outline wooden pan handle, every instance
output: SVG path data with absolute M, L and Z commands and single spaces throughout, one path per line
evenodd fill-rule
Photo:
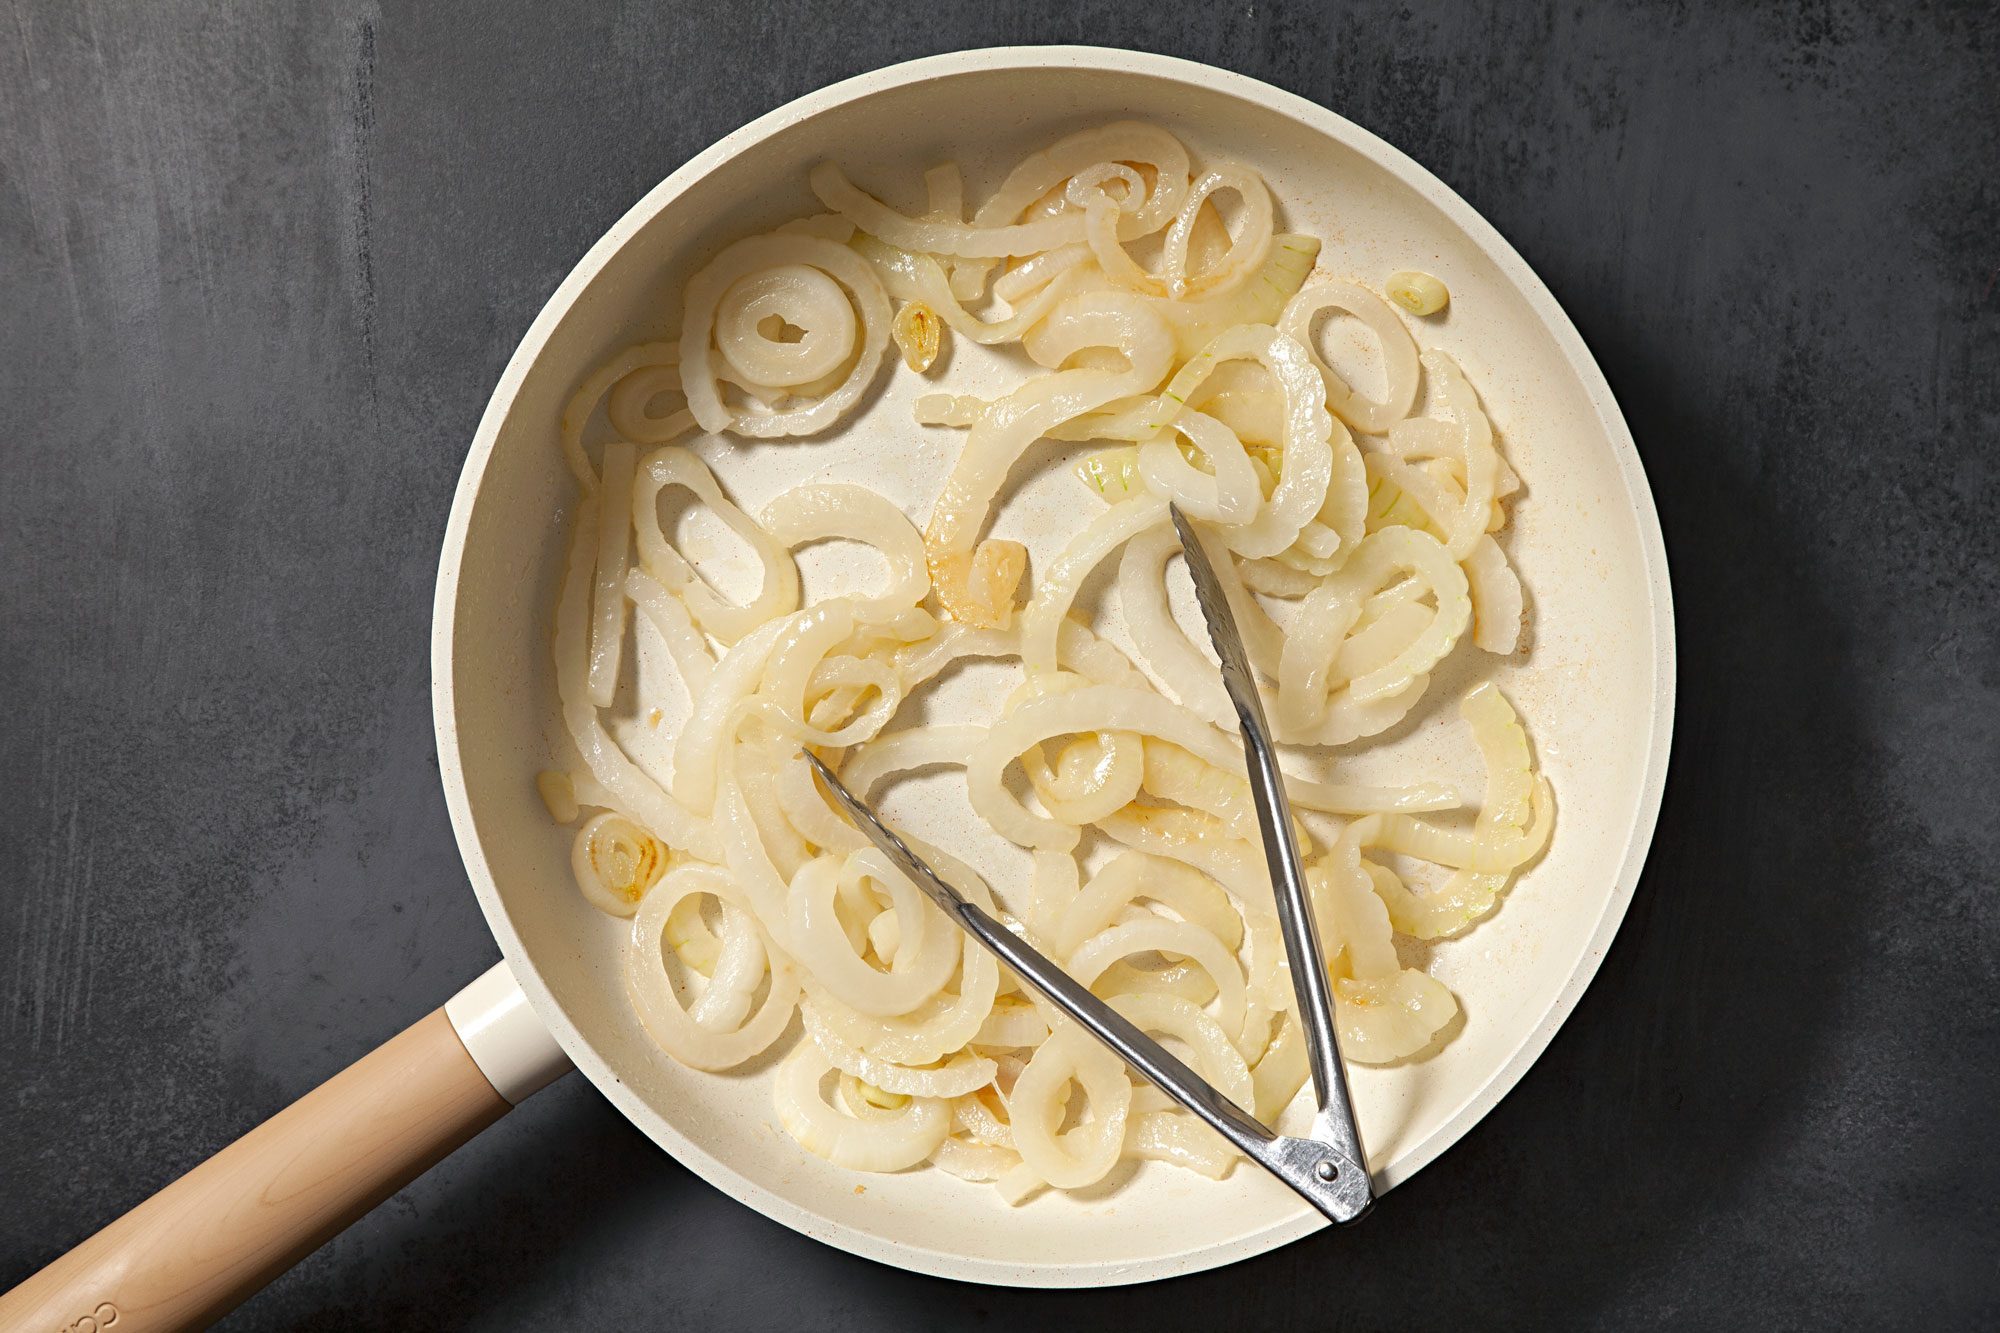
M 45 1333 L 132 1333 L 205 1326 L 511 1109 L 441 1007 L 154 1195 L 0 1298 L 0 1329 Z

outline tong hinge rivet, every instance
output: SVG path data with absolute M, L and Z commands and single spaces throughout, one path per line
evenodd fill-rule
M 1338 1168 L 1335 1162 L 1329 1159 L 1323 1159 L 1314 1166 L 1314 1174 L 1322 1181 L 1329 1182 L 1333 1181 L 1338 1175 Z

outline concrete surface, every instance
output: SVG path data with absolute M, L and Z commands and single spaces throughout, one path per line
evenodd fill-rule
M 954 47 L 1057 39 L 1140 46 L 1237 68 L 1324 103 L 1413 153 L 1497 223 L 1571 310 L 1624 402 L 1656 489 L 1676 576 L 1683 679 L 1673 774 L 1655 854 L 1617 947 L 1575 1017 L 1511 1098 L 1360 1228 L 1217 1273 L 1116 1293 L 1017 1294 L 908 1277 L 804 1240 L 694 1181 L 575 1078 L 544 1094 L 250 1302 L 229 1327 L 742 1328 L 1994 1327 L 2000 1320 L 2000 1010 L 1996 1010 L 2000 399 L 2000 13 L 1984 5 L 1386 4 L 695 5 L 577 9 L 541 3 L 264 6 L 17 0 L 0 19 L 0 1241 L 0 1285 L 19 1278 L 436 1003 L 496 955 L 458 866 L 435 776 L 425 665 L 432 570 L 452 484 L 489 386 L 541 302 L 590 242 L 654 181 L 726 130 L 795 95 L 880 64 Z

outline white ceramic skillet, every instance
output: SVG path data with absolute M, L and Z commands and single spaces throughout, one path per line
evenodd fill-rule
M 1245 1167 L 1220 1184 L 1158 1166 L 1083 1198 L 1048 1195 L 1010 1210 L 991 1191 L 931 1170 L 862 1178 L 811 1158 L 774 1127 L 764 1072 L 697 1074 L 661 1056 L 627 1008 L 616 959 L 624 926 L 594 912 L 570 886 L 569 833 L 549 823 L 530 778 L 552 760 L 551 608 L 573 488 L 556 446 L 556 416 L 577 380 L 619 346 L 673 334 L 679 288 L 690 270 L 728 240 L 813 211 L 806 171 L 827 157 L 896 201 L 936 161 L 959 160 L 975 193 L 1023 155 L 1068 130 L 1124 117 L 1162 123 L 1202 154 L 1249 161 L 1282 201 L 1284 228 L 1322 237 L 1321 272 L 1377 283 L 1394 268 L 1422 268 L 1445 280 L 1453 302 L 1417 336 L 1457 357 L 1479 389 L 1525 485 L 1506 543 L 1528 589 L 1532 628 L 1527 650 L 1501 662 L 1463 648 L 1432 685 L 1428 724 L 1406 729 L 1372 763 L 1478 782 L 1468 743 L 1450 735 L 1450 704 L 1478 672 L 1498 680 L 1516 702 L 1559 799 L 1552 847 L 1487 922 L 1431 950 L 1429 965 L 1461 998 L 1464 1020 L 1428 1059 L 1354 1073 L 1357 1110 L 1380 1190 L 1407 1179 L 1482 1118 L 1542 1051 L 1598 967 L 1634 889 L 1661 799 L 1671 726 L 1675 665 L 1667 570 L 1659 527 L 1638 458 L 1606 383 L 1567 317 L 1518 254 L 1462 200 L 1396 149 L 1322 108 L 1247 78 L 1179 60 L 1094 48 L 1013 48 L 943 55 L 868 74 L 802 98 L 731 134 L 661 182 L 591 249 L 541 312 L 501 377 L 474 441 L 450 517 L 437 586 L 432 663 L 439 764 L 467 872 L 506 960 L 446 1006 L 2 1299 L 0 1326 L 133 1330 L 209 1319 L 573 1063 L 662 1148 L 732 1197 L 825 1242 L 911 1270 L 988 1283 L 1077 1286 L 1145 1281 L 1220 1265 L 1273 1248 L 1324 1224 L 1277 1182 Z M 804 479 L 863 479 L 921 515 L 949 465 L 953 436 L 910 426 L 911 376 L 894 374 L 860 422 L 817 442 L 704 449 L 745 509 Z M 1043 559 L 1077 523 L 1074 481 L 1047 467 L 1031 471 L 997 524 Z

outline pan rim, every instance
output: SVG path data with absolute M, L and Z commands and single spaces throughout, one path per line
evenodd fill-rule
M 539 312 L 500 376 L 474 435 L 447 522 L 435 593 L 432 636 L 433 715 L 441 778 L 458 848 L 489 928 L 534 1011 L 579 1069 L 629 1119 L 678 1161 L 732 1197 L 793 1229 L 852 1253 L 913 1271 L 984 1284 L 1081 1287 L 1148 1281 L 1216 1267 L 1274 1249 L 1325 1224 L 1304 1208 L 1262 1230 L 1223 1242 L 1191 1246 L 1142 1261 L 1024 1264 L 926 1248 L 838 1222 L 758 1184 L 689 1139 L 627 1086 L 558 1004 L 515 929 L 477 836 L 459 748 L 453 658 L 459 580 L 469 526 L 495 445 L 525 377 L 558 325 L 608 261 L 653 217 L 735 154 L 792 124 L 894 87 L 975 72 L 1053 67 L 1136 74 L 1230 95 L 1296 121 L 1362 154 L 1423 196 L 1476 244 L 1525 298 L 1586 394 L 1632 504 L 1654 644 L 1652 724 L 1638 804 L 1612 892 L 1571 977 L 1514 1053 L 1441 1127 L 1378 1176 L 1379 1189 L 1399 1184 L 1459 1140 L 1507 1094 L 1541 1055 L 1594 978 L 1631 903 L 1657 823 L 1667 771 L 1675 703 L 1676 651 L 1667 555 L 1653 497 L 1627 423 L 1597 362 L 1548 288 L 1496 229 L 1438 178 L 1392 145 L 1329 110 L 1249 76 L 1178 58 L 1087 45 L 996 47 L 936 55 L 878 69 L 819 89 L 760 116 L 693 157 L 645 194 L 578 261 Z

